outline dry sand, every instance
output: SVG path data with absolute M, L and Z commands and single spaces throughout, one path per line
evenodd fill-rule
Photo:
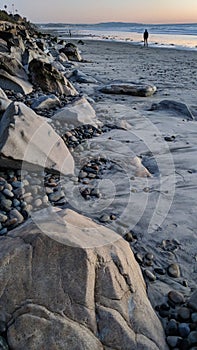
M 108 194 L 113 192 L 114 200 L 106 202 L 105 211 L 119 213 L 119 219 L 108 226 L 116 229 L 123 234 L 130 229 L 137 235 L 138 239 L 133 245 L 134 252 L 139 252 L 143 255 L 147 252 L 152 252 L 154 256 L 154 265 L 147 268 L 154 273 L 153 267 L 160 266 L 166 269 L 171 263 L 176 263 L 180 268 L 180 277 L 174 278 L 167 275 L 157 275 L 157 280 L 148 284 L 149 297 L 154 305 L 161 302 L 161 295 L 165 295 L 171 289 L 182 291 L 185 295 L 189 295 L 196 288 L 197 276 L 197 134 L 197 120 L 188 120 L 184 113 L 172 109 L 158 111 L 150 109 L 152 105 L 166 99 L 185 103 L 196 117 L 197 113 L 197 52 L 158 48 L 146 48 L 125 43 L 102 41 L 84 41 L 85 45 L 79 45 L 83 58 L 90 62 L 80 63 L 78 69 L 98 80 L 98 84 L 74 84 L 82 94 L 86 94 L 94 100 L 93 106 L 97 113 L 98 118 L 105 123 L 117 123 L 124 120 L 131 126 L 130 130 L 113 130 L 99 139 L 100 145 L 100 150 L 104 152 L 111 144 L 110 155 L 115 162 L 120 164 L 123 176 L 113 174 L 111 181 L 114 185 L 108 183 L 102 187 Z M 155 84 L 157 88 L 156 94 L 151 97 L 139 97 L 120 95 L 105 95 L 98 90 L 101 86 L 115 80 Z M 130 172 L 130 160 L 134 155 L 140 156 L 153 175 L 152 178 L 144 179 L 136 177 Z M 166 137 L 173 136 L 172 141 L 165 142 Z M 89 216 L 98 217 L 98 213 L 91 212 Z M 88 154 L 94 156 L 94 149 Z M 88 209 L 83 212 L 88 215 Z

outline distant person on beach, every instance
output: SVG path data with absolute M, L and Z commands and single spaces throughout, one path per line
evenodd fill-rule
M 148 46 L 148 40 L 149 34 L 146 28 L 143 34 L 144 44 L 144 46 Z
M 71 38 L 71 30 L 69 30 L 69 35 Z

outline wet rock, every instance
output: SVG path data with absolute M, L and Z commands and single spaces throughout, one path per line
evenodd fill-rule
M 178 334 L 178 324 L 176 320 L 175 319 L 171 319 L 168 323 L 165 330 L 167 335 L 169 336 L 170 335 L 177 336 Z
M 177 336 L 167 336 L 167 341 L 168 345 L 172 348 L 175 348 L 180 342 L 181 338 Z
M 187 337 L 190 333 L 190 328 L 188 323 L 180 323 L 178 326 L 179 333 L 182 338 L 183 338 Z
M 176 278 L 180 277 L 180 268 L 178 264 L 174 263 L 172 264 L 171 264 L 167 267 L 167 271 L 168 275 L 174 278 Z
M 98 83 L 96 79 L 92 77 L 87 75 L 79 70 L 78 71 L 77 69 L 73 71 L 72 80 L 73 82 L 73 80 L 80 83 L 94 83 L 94 84 Z
M 35 110 L 41 110 L 45 109 L 49 110 L 50 108 L 59 107 L 60 105 L 60 100 L 53 94 L 49 94 L 51 95 L 45 95 L 41 96 L 34 100 L 32 104 L 31 103 L 31 108 Z
M 181 293 L 177 291 L 173 290 L 169 292 L 168 295 L 169 300 L 173 302 L 173 303 L 177 305 L 180 304 L 184 303 L 185 301 L 185 299 L 182 293 Z
M 154 281 L 156 280 L 156 276 L 149 270 L 146 269 L 145 271 L 145 275 L 147 276 L 149 280 L 153 282 Z
M 17 223 L 19 224 L 23 222 L 24 220 L 24 219 L 20 212 L 16 209 L 12 209 L 9 214 L 10 218 L 13 219 L 11 218 L 15 218 L 17 219 Z
M 64 197 L 64 192 L 60 189 L 57 190 L 59 191 L 54 191 L 53 193 L 49 194 L 49 200 L 53 202 L 57 202 L 58 201 L 63 197 Z
M 110 218 L 111 217 L 107 214 L 104 214 L 100 216 L 99 221 L 103 223 L 106 223 L 111 221 Z
M 190 120 L 193 120 L 194 118 L 191 112 L 186 104 L 177 101 L 171 100 L 164 100 L 158 103 L 155 103 L 152 105 L 151 110 L 171 110 L 177 112 L 183 116 Z
M 178 309 L 178 316 L 182 321 L 186 321 L 190 319 L 190 310 L 186 307 L 182 307 Z
M 115 82 L 101 88 L 100 91 L 104 93 L 113 94 L 125 94 L 130 95 L 143 97 L 147 97 L 153 95 L 156 91 L 156 87 L 152 85 L 146 85 L 134 83 L 130 83 L 124 82 L 126 83 L 120 82 L 122 83 Z
M 193 331 L 189 334 L 188 339 L 190 346 L 194 346 L 197 345 L 197 331 Z
M 166 270 L 165 269 L 161 267 L 158 267 L 154 269 L 154 272 L 160 275 L 165 275 L 166 274 Z

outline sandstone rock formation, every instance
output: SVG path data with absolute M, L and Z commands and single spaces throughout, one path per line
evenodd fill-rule
M 9 346 L 14 350 L 24 349 L 33 350 L 45 350 L 54 349 L 59 350 L 70 349 L 89 350 L 112 349 L 137 350 L 141 349 L 150 350 L 162 350 L 167 349 L 162 327 L 147 298 L 145 284 L 139 267 L 128 244 L 111 230 L 94 223 L 90 220 L 70 210 L 57 212 L 58 219 L 54 221 L 52 215 L 48 214 L 48 224 L 45 216 L 40 212 L 39 216 L 27 221 L 24 225 L 12 231 L 6 236 L 1 238 L 0 265 L 1 266 L 0 303 L 1 310 L 0 321 L 7 326 L 7 337 Z M 87 242 L 91 242 L 91 234 L 93 238 L 96 233 L 98 246 L 87 248 Z M 103 245 L 103 237 L 108 238 L 108 244 Z M 42 221 L 47 231 L 43 231 Z M 75 238 L 78 238 L 78 246 L 76 244 Z M 109 241 L 116 236 L 117 240 Z
M 60 53 L 64 53 L 68 58 L 69 60 L 74 61 L 82 61 L 82 58 L 76 45 L 75 45 L 71 43 L 67 43 L 64 47 L 59 50 Z
M 34 59 L 30 62 L 29 66 L 29 70 L 32 82 L 35 86 L 39 86 L 43 91 L 51 93 L 55 93 L 64 94 L 68 96 L 73 96 L 77 95 L 77 92 L 70 82 L 65 78 L 63 74 L 62 74 L 49 63 L 45 63 L 45 62 L 41 60 Z
M 45 119 L 39 116 L 31 109 L 22 103 L 15 102 L 9 105 L 0 122 L 0 152 L 1 166 L 10 166 L 13 168 L 20 168 L 21 166 L 35 169 L 36 168 L 44 168 L 65 174 L 71 174 L 74 170 L 74 162 L 70 153 L 62 140 L 55 132 Z

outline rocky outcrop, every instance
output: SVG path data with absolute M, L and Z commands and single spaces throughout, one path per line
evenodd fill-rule
M 12 90 L 16 92 L 17 93 L 28 94 L 32 92 L 33 88 L 32 84 L 30 82 L 20 78 L 16 76 L 14 76 L 10 74 L 5 71 L 0 69 L 0 87 L 5 90 Z
M 0 57 L 0 87 L 4 89 L 13 90 L 20 93 L 25 94 L 32 92 L 32 86 L 28 80 L 28 77 L 26 72 L 24 68 L 20 62 L 15 58 L 12 57 L 7 54 L 2 54 L 1 52 Z
M 170 100 L 163 100 L 158 103 L 153 103 L 150 110 L 159 111 L 166 110 L 170 110 L 176 112 L 177 112 L 184 117 L 185 117 L 189 120 L 193 120 L 195 119 L 193 115 L 188 106 L 184 103 L 178 101 Z
M 147 298 L 145 284 L 139 267 L 128 244 L 114 232 L 70 210 L 61 211 L 59 212 L 41 213 L 29 220 L 22 226 L 14 230 L 1 240 L 0 267 L 1 265 L 0 305 L 1 309 L 0 320 L 7 328 L 7 337 L 9 345 L 13 350 L 26 349 L 32 350 L 65 349 L 73 350 L 77 348 L 89 350 L 110 349 L 138 350 L 142 348 L 148 350 L 162 350 L 167 349 L 162 327 Z
M 1 166 L 4 167 L 11 166 L 11 168 L 20 168 L 21 166 L 34 169 L 36 168 L 44 168 L 65 174 L 71 174 L 74 170 L 74 162 L 70 153 L 62 140 L 55 132 L 45 119 L 39 116 L 31 109 L 22 103 L 14 103 L 10 104 L 3 116 L 0 123 L 0 152 Z
M 64 47 L 59 50 L 60 53 L 64 53 L 68 58 L 69 60 L 74 61 L 82 61 L 82 58 L 76 45 L 75 45 L 71 43 L 67 43 Z
M 96 115 L 95 111 L 88 101 L 83 97 L 83 98 L 76 99 L 73 103 L 68 104 L 68 105 L 57 112 L 52 118 L 53 121 L 58 121 L 63 127 L 65 123 L 68 125 L 72 125 L 75 127 L 82 126 L 80 125 L 88 124 L 92 125 L 96 127 L 98 124 L 98 120 L 96 119 Z
M 29 66 L 29 70 L 32 82 L 35 86 L 39 86 L 42 90 L 49 93 L 53 93 L 64 94 L 68 96 L 73 96 L 77 95 L 77 92 L 70 82 L 66 79 L 62 73 L 61 73 L 49 63 L 45 63 L 44 61 L 34 59 L 30 62 Z
M 13 58 L 6 54 L 0 54 L 0 68 L 11 75 L 18 77 L 25 80 L 28 80 L 28 77 L 26 72 L 24 68 L 20 62 L 17 59 Z
M 103 86 L 100 90 L 101 92 L 109 94 L 123 94 L 137 96 L 143 97 L 147 97 L 153 95 L 156 91 L 156 87 L 152 85 L 143 84 L 137 83 L 117 82 L 113 82 L 113 83 Z

